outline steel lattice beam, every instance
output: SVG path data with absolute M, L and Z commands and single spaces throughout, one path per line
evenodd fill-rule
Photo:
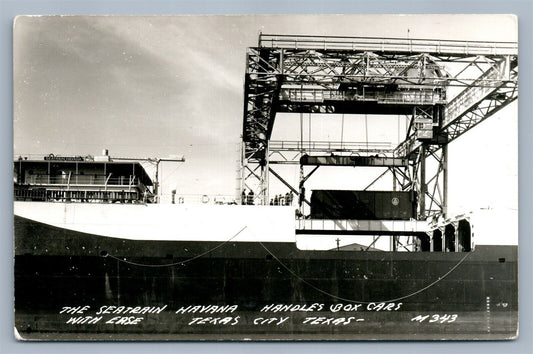
M 438 128 L 438 133 L 447 138 L 447 144 L 460 136 L 513 101 L 518 97 L 518 65 L 516 57 L 511 58 L 506 57 L 490 65 L 488 69 L 482 73 L 473 85 L 467 87 L 447 104 L 444 114 L 444 118 Z M 407 156 L 419 149 L 423 142 L 417 136 L 415 132 L 412 132 L 405 141 L 398 145 L 396 152 L 396 156 Z M 483 82 L 489 78 L 500 78 L 501 80 L 498 86 L 483 86 Z
M 307 152 L 326 155 L 339 152 L 341 156 L 370 156 L 374 154 L 384 157 L 407 158 L 410 165 L 386 167 L 393 175 L 393 183 L 403 190 L 414 190 L 419 193 L 418 218 L 423 219 L 446 212 L 447 176 L 447 144 L 495 113 L 517 98 L 517 43 L 372 38 L 260 35 L 259 46 L 248 50 L 245 90 L 243 129 L 243 171 L 255 171 L 242 177 L 255 180 L 256 189 L 263 203 L 267 202 L 269 164 L 294 164 Z M 329 142 L 285 142 L 269 141 L 277 112 L 316 113 L 383 114 L 404 114 L 412 117 L 406 140 L 393 150 L 388 147 L 350 146 L 334 146 Z M 459 93 L 450 94 L 454 89 Z
M 379 56 L 371 53 L 344 53 L 336 51 L 296 50 L 287 50 L 275 48 L 249 48 L 245 81 L 245 92 L 243 132 L 243 140 L 246 145 L 246 155 L 258 147 L 266 147 L 265 142 L 270 139 L 276 112 L 323 112 L 334 113 L 345 112 L 354 113 L 380 110 L 385 114 L 398 114 L 398 104 L 407 112 L 415 105 L 425 105 L 430 106 L 436 103 L 443 103 L 445 98 L 443 89 L 446 84 L 446 78 L 441 66 L 435 64 L 427 54 Z

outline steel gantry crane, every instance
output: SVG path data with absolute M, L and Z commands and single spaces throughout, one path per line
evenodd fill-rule
M 242 189 L 253 190 L 256 204 L 267 204 L 269 199 L 269 176 L 274 176 L 300 197 L 300 203 L 306 203 L 303 184 L 319 166 L 382 166 L 385 170 L 378 179 L 389 173 L 402 190 L 411 190 L 417 193 L 417 219 L 422 220 L 446 214 L 447 202 L 447 158 L 448 144 L 516 99 L 518 95 L 518 76 L 517 43 L 356 37 L 303 36 L 259 34 L 258 47 L 248 48 L 244 98 L 242 169 Z M 406 137 L 398 146 L 337 142 L 271 141 L 276 114 L 281 112 L 298 113 L 313 113 L 407 115 L 409 122 Z M 300 164 L 300 179 L 298 187 L 291 185 L 271 166 L 283 163 Z M 305 165 L 316 166 L 307 176 L 302 172 Z

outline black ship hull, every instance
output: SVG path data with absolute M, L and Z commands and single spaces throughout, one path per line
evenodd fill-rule
M 203 339 L 301 339 L 312 340 L 335 339 L 509 339 L 517 336 L 518 299 L 517 290 L 517 246 L 477 246 L 474 251 L 461 253 L 417 252 L 301 251 L 292 243 L 270 242 L 204 242 L 133 240 L 105 237 L 66 230 L 15 216 L 15 327 L 21 337 L 27 339 L 51 338 L 56 339 L 170 339 L 174 340 Z

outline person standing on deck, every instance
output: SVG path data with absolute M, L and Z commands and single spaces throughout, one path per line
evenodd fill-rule
M 249 194 L 248 192 L 247 200 L 247 204 L 250 205 L 254 205 L 254 194 L 252 190 L 250 190 Z
M 242 193 L 241 202 L 242 205 L 246 205 L 247 204 L 246 193 L 246 189 L 243 189 Z

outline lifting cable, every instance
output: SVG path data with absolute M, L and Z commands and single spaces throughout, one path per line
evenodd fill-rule
M 366 136 L 365 134 L 366 142 L 366 149 L 368 153 L 368 147 L 369 143 L 368 138 L 368 125 L 367 114 L 365 114 L 365 132 Z
M 344 113 L 342 114 L 341 127 L 341 149 L 343 148 L 343 144 L 344 128 Z
M 308 144 L 309 144 L 308 147 L 310 150 L 311 146 L 311 113 L 309 113 L 309 127 Z

